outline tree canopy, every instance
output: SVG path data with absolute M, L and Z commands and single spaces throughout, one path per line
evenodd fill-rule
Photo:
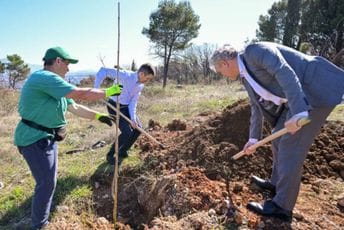
M 163 83 L 163 87 L 165 87 L 167 82 L 168 67 L 172 54 L 178 51 L 183 50 L 189 46 L 192 39 L 198 37 L 198 31 L 201 25 L 199 23 L 199 16 L 195 14 L 189 2 L 185 1 L 177 3 L 173 0 L 164 0 L 159 3 L 157 10 L 151 13 L 149 27 L 142 30 L 142 34 L 146 35 L 154 45 L 153 46 L 153 53 L 164 60 Z
M 7 58 L 9 62 L 5 66 L 5 71 L 8 75 L 8 77 L 9 87 L 15 89 L 18 82 L 25 80 L 30 71 L 30 69 L 28 66 L 28 64 L 25 64 L 21 57 L 19 55 L 15 54 L 11 55 L 7 55 Z
M 257 40 L 274 41 L 300 50 L 302 44 L 308 44 L 314 54 L 321 55 L 339 65 L 343 65 L 342 59 L 344 44 L 344 0 L 282 0 L 278 2 L 275 2 L 269 10 L 267 15 L 261 15 L 258 22 L 259 28 L 256 32 Z M 302 46 L 303 51 L 305 46 Z

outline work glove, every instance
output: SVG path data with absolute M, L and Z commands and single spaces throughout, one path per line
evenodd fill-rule
M 112 124 L 114 121 L 115 120 L 111 117 L 105 114 L 100 113 L 96 113 L 95 116 L 95 118 L 101 122 L 106 124 L 110 126 L 112 126 Z
M 285 122 L 285 127 L 288 131 L 288 132 L 292 134 L 296 133 L 300 128 L 301 130 L 302 125 L 300 123 L 301 120 L 304 119 L 309 119 L 309 115 L 308 111 L 304 111 L 306 112 L 303 112 L 296 114 L 290 118 L 290 119 Z
M 105 89 L 105 97 L 116 96 L 120 95 L 122 90 L 123 86 L 119 84 L 114 84 L 114 85 L 110 87 Z

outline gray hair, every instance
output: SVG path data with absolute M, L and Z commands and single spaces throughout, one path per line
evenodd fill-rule
M 232 46 L 228 44 L 226 44 L 222 46 L 224 47 L 218 48 L 220 49 L 215 50 L 211 58 L 211 63 L 214 64 L 219 61 L 222 60 L 230 60 L 236 58 L 238 54 L 238 51 Z

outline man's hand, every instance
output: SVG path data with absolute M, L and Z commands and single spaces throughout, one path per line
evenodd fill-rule
M 251 147 L 253 145 L 259 141 L 255 139 L 251 139 L 251 137 L 248 142 L 245 145 L 243 149 L 243 151 L 244 151 L 246 155 L 250 155 L 254 153 L 256 150 L 255 148 Z
M 131 121 L 131 123 L 130 124 L 133 129 L 137 129 L 138 125 L 135 121 Z
M 296 115 L 293 116 L 288 120 L 284 123 L 286 129 L 287 129 L 289 133 L 294 134 L 300 129 L 301 129 L 302 125 L 300 124 L 300 120 L 303 119 L 309 119 L 307 111 L 296 114 Z
M 105 114 L 100 113 L 96 113 L 95 118 L 101 122 L 106 124 L 110 126 L 112 126 L 112 124 L 114 121 L 115 120 L 111 117 Z
M 119 84 L 114 84 L 114 85 L 110 87 L 105 89 L 105 96 L 108 97 L 112 96 L 116 96 L 120 95 L 122 90 L 123 86 Z

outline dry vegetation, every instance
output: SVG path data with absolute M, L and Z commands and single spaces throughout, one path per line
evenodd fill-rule
M 57 190 L 54 199 L 54 209 L 51 216 L 52 229 L 111 229 L 111 213 L 111 204 L 111 192 L 107 183 L 112 179 L 112 168 L 104 164 L 105 155 L 110 144 L 114 138 L 114 130 L 96 121 L 82 120 L 68 113 L 68 127 L 69 133 L 67 139 L 59 145 L 59 166 Z M 12 143 L 13 133 L 19 117 L 16 111 L 18 92 L 1 89 L 0 110 L 0 160 L 1 164 L 0 179 L 4 186 L 0 188 L 0 229 L 14 229 L 20 226 L 28 226 L 31 199 L 34 183 L 27 165 Z M 228 85 L 224 81 L 222 84 L 207 86 L 188 86 L 178 87 L 171 85 L 164 89 L 157 85 L 147 85 L 141 98 L 138 111 L 142 122 L 146 127 L 150 120 L 158 122 L 161 127 L 165 127 L 174 119 L 199 123 L 204 119 L 201 115 L 194 118 L 199 113 L 207 114 L 213 111 L 221 111 L 228 105 L 239 99 L 246 98 L 246 93 L 236 84 Z M 147 149 L 151 148 L 145 139 L 141 139 L 138 144 L 131 150 L 129 159 L 125 160 L 121 170 L 129 172 L 121 179 L 127 190 L 143 181 L 147 182 L 147 178 L 157 178 L 155 174 L 143 170 L 158 159 L 168 158 L 167 156 L 154 157 L 147 164 Z M 198 224 L 191 225 L 198 218 L 209 219 L 207 226 L 199 223 L 200 228 L 210 229 L 217 225 L 221 229 L 232 225 L 220 225 L 220 220 L 208 215 L 208 212 L 196 212 L 196 210 L 189 210 L 195 216 L 167 216 L 153 221 L 153 226 L 169 229 L 179 226 L 178 229 L 194 228 Z M 343 104 L 331 114 L 330 119 L 344 121 Z M 97 110 L 105 112 L 105 107 L 103 103 L 83 103 Z M 215 181 L 213 187 L 214 203 L 221 195 L 214 192 L 222 187 Z M 198 175 L 200 180 L 208 181 L 198 169 L 187 169 Z M 343 187 L 339 184 L 331 182 L 331 186 L 338 190 L 335 194 L 340 194 Z M 105 146 L 101 148 L 91 148 L 97 141 L 105 141 Z M 173 176 L 158 183 L 164 184 L 176 180 Z M 176 204 L 181 210 L 187 208 L 188 204 L 181 203 Z M 132 181 L 134 174 L 137 170 L 143 175 Z M 102 198 L 107 202 L 107 208 L 100 206 Z M 188 171 L 182 171 L 176 176 L 191 173 Z M 178 131 L 169 133 L 168 135 L 179 135 Z M 154 187 L 147 188 L 152 185 L 146 184 L 147 189 L 154 191 Z M 319 182 L 319 187 L 324 186 L 325 182 Z M 159 138 L 164 141 L 163 133 Z M 76 154 L 65 154 L 72 151 Z M 146 152 L 142 149 L 146 147 Z M 166 159 L 166 163 L 170 161 Z M 124 184 L 126 180 L 128 184 Z

